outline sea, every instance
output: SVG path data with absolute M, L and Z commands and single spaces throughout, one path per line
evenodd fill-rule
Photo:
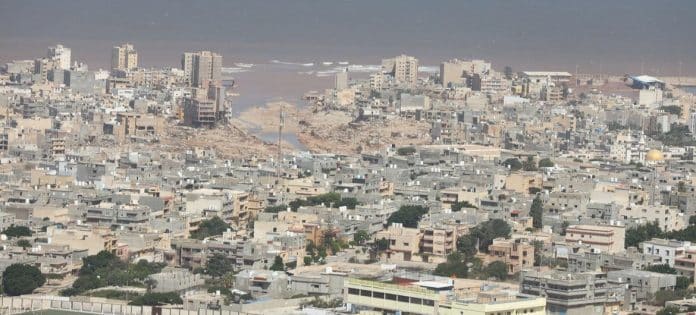
M 435 0 L 431 1 L 411 0 L 214 0 L 200 1 L 178 0 L 16 0 L 0 1 L 0 63 L 45 56 L 47 47 L 60 43 L 72 49 L 73 60 L 87 63 L 91 69 L 109 68 L 111 46 L 129 41 L 138 50 L 140 67 L 179 67 L 181 54 L 186 51 L 211 50 L 223 54 L 225 77 L 235 79 L 237 96 L 231 109 L 236 113 L 272 100 L 284 100 L 302 105 L 301 96 L 308 91 L 321 91 L 334 85 L 333 73 L 348 67 L 350 76 L 359 76 L 380 64 L 382 58 L 404 54 L 418 57 L 425 73 L 433 71 L 441 61 L 453 58 L 490 60 L 497 70 L 510 65 L 515 71 L 532 70 L 552 70 L 587 73 L 670 75 L 696 75 L 696 41 L 692 32 L 696 27 L 696 0 L 583 0 Z

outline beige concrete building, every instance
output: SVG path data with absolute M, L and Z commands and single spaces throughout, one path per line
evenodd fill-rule
M 222 55 L 208 51 L 199 51 L 201 52 L 188 53 L 184 53 L 182 57 L 182 68 L 184 71 L 184 75 L 191 86 L 194 87 L 206 88 L 211 84 L 219 84 L 221 81 Z
M 475 60 L 465 61 L 457 59 L 453 59 L 441 63 L 440 68 L 440 75 L 441 83 L 444 87 L 462 85 L 466 85 L 466 75 L 482 74 L 491 70 L 491 64 L 483 60 Z
M 47 58 L 57 61 L 57 68 L 64 70 L 69 70 L 71 65 L 71 49 L 59 44 L 58 45 L 49 47 L 47 53 Z
M 542 297 L 532 297 L 519 295 L 510 290 L 499 290 L 493 289 L 463 296 L 453 294 L 453 283 L 441 281 L 426 281 L 414 282 L 407 285 L 399 285 L 350 278 L 344 281 L 344 300 L 350 308 L 356 307 L 373 309 L 374 311 L 367 314 L 397 313 L 420 314 L 467 314 L 476 315 L 505 314 L 516 314 L 539 315 L 546 314 L 546 299 Z
M 489 252 L 488 255 L 483 256 L 483 262 L 490 263 L 496 261 L 500 261 L 506 263 L 508 270 L 508 274 L 511 275 L 534 266 L 535 259 L 534 254 L 534 246 L 528 242 L 518 239 L 499 239 L 494 239 L 492 244 L 488 248 Z
M 138 65 L 138 53 L 131 44 L 126 43 L 119 46 L 115 46 L 112 48 L 111 65 L 111 70 L 133 70 L 137 69 Z
M 410 261 L 420 253 L 420 244 L 423 234 L 418 228 L 408 228 L 399 223 L 392 223 L 392 225 L 387 229 L 376 234 L 376 240 L 385 239 L 389 241 L 389 246 L 388 259 L 393 259 L 403 261 Z
M 543 177 L 541 173 L 535 172 L 526 172 L 522 173 L 512 173 L 508 175 L 505 181 L 505 189 L 511 190 L 523 194 L 527 194 L 530 192 L 530 188 L 536 188 L 541 190 L 543 182 Z
M 456 250 L 456 246 L 457 236 L 456 231 L 452 228 L 425 227 L 421 229 L 422 234 L 422 238 L 420 246 L 421 250 L 420 254 L 423 255 L 439 257 L 444 261 L 447 256 Z
M 619 213 L 622 220 L 642 224 L 657 222 L 659 226 L 662 230 L 667 232 L 675 230 L 682 230 L 688 226 L 688 217 L 683 214 L 680 210 L 675 207 L 671 207 L 664 205 L 632 205 L 628 207 L 620 209 Z
M 393 75 L 396 84 L 410 86 L 417 84 L 418 66 L 418 59 L 411 56 L 401 55 L 396 57 L 382 60 L 382 70 Z
M 572 225 L 567 228 L 566 231 L 565 241 L 569 243 L 586 244 L 603 252 L 612 253 L 616 253 L 624 251 L 625 237 L 625 227 L 609 225 L 605 226 L 581 225 Z

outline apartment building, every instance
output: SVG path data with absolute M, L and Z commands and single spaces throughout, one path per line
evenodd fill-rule
M 625 237 L 625 227 L 613 225 L 598 226 L 590 225 L 571 225 L 566 230 L 565 241 L 568 243 L 584 244 L 601 251 L 611 253 L 616 253 L 624 251 Z
M 641 244 L 643 253 L 658 256 L 661 264 L 666 264 L 671 267 L 675 267 L 675 262 L 677 258 L 684 256 L 691 247 L 691 243 L 688 241 L 668 240 L 664 239 L 654 238 Z
M 417 83 L 418 69 L 418 59 L 411 56 L 401 55 L 396 57 L 382 60 L 382 71 L 392 75 L 397 85 L 413 86 Z
M 378 232 L 375 237 L 376 240 L 385 239 L 389 242 L 389 250 L 386 258 L 403 261 L 410 261 L 420 254 L 420 243 L 423 237 L 423 233 L 418 229 L 405 227 L 400 223 L 393 223 L 386 230 Z
M 117 70 L 124 71 L 133 70 L 137 69 L 138 65 L 138 54 L 133 45 L 128 43 L 125 43 L 119 46 L 115 46 L 112 48 L 111 63 L 111 70 Z
M 222 65 L 222 55 L 208 51 L 199 51 L 201 52 L 185 53 L 183 54 L 181 64 L 184 71 L 184 76 L 188 79 L 186 80 L 191 87 L 206 88 L 211 84 L 219 84 L 222 79 L 221 73 Z
M 560 315 L 615 314 L 619 312 L 620 306 L 624 299 L 624 286 L 610 283 L 605 273 L 590 272 L 574 274 L 554 271 L 542 273 L 534 272 L 526 272 L 522 275 L 520 288 L 522 293 L 546 298 L 547 306 L 547 314 Z
M 542 297 L 530 297 L 503 290 L 482 291 L 477 293 L 460 296 L 452 293 L 453 287 L 452 283 L 437 281 L 421 281 L 406 285 L 398 285 L 372 281 L 349 278 L 344 281 L 344 300 L 348 305 L 349 309 L 354 312 L 363 311 L 371 311 L 393 313 L 456 315 L 463 314 L 479 315 L 498 314 L 517 314 L 540 315 L 546 314 L 546 300 Z
M 487 264 L 496 261 L 504 262 L 508 268 L 508 274 L 511 275 L 534 266 L 535 259 L 534 254 L 534 246 L 528 242 L 517 238 L 516 240 L 499 238 L 494 240 L 492 244 L 488 246 L 488 254 L 483 256 L 483 259 Z
M 456 232 L 453 228 L 421 227 L 422 239 L 420 245 L 420 251 L 421 255 L 435 256 L 444 259 L 450 254 L 456 250 L 456 243 L 457 237 Z

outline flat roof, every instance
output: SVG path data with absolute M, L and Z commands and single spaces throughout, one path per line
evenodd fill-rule
M 639 76 L 635 76 L 631 77 L 631 79 L 645 83 L 664 83 L 664 82 L 654 77 L 647 75 L 641 75 Z
M 525 71 L 522 73 L 528 76 L 563 76 L 570 77 L 573 75 L 568 72 L 556 71 Z

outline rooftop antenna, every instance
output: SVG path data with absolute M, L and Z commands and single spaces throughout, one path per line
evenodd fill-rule
M 645 61 L 641 60 L 641 75 L 645 74 L 644 69 L 644 62 Z
M 576 64 L 575 71 L 575 85 L 576 89 L 577 89 L 579 82 L 580 78 L 579 80 L 579 66 L 580 65 Z
M 678 76 L 678 82 L 679 86 L 681 86 L 682 78 L 682 67 L 683 65 L 681 60 L 679 61 Z

